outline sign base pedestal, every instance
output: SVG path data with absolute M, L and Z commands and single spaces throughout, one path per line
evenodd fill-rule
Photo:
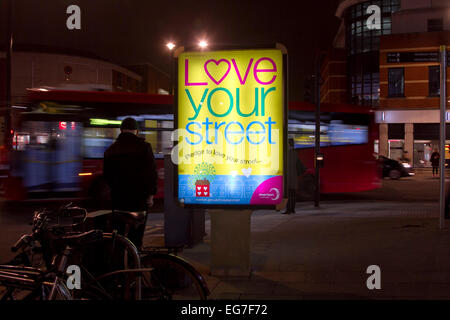
M 251 238 L 250 225 L 252 210 L 207 210 L 211 218 L 211 275 L 215 276 L 232 277 L 249 277 L 251 273 L 250 250 L 250 240 Z

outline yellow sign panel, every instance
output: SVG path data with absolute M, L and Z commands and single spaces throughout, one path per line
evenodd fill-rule
M 244 50 L 182 53 L 178 59 L 178 144 L 176 150 L 178 166 L 178 193 L 180 201 L 191 204 L 228 204 L 243 205 L 277 204 L 281 202 L 283 194 L 283 105 L 284 101 L 283 78 L 283 55 L 279 49 L 261 49 L 259 50 Z

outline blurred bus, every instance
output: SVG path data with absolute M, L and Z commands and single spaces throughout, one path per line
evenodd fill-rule
M 381 187 L 381 173 L 379 164 L 374 155 L 374 144 L 378 136 L 378 127 L 374 121 L 374 114 L 369 110 L 356 106 L 344 104 L 332 104 L 322 103 L 321 107 L 320 124 L 320 141 L 321 153 L 324 157 L 323 168 L 320 169 L 320 193 L 336 193 L 365 191 Z M 315 105 L 304 102 L 290 102 L 289 107 L 288 132 L 289 138 L 294 138 L 294 146 L 302 163 L 306 168 L 299 180 L 299 193 L 306 198 L 312 197 L 314 193 L 314 176 L 315 116 Z
M 40 88 L 28 91 L 30 103 L 25 109 L 12 110 L 12 143 L 10 147 L 0 149 L 0 175 L 4 197 L 11 200 L 21 200 L 33 198 L 51 198 L 60 197 L 91 198 L 103 206 L 108 200 L 108 189 L 102 177 L 103 153 L 118 136 L 121 119 L 132 115 L 139 123 L 141 136 L 152 144 L 158 170 L 158 191 L 156 198 L 163 198 L 164 165 L 163 156 L 171 151 L 172 143 L 170 138 L 173 127 L 173 96 L 117 92 L 73 91 Z M 321 151 L 325 157 L 324 166 L 321 170 L 321 193 L 364 191 L 380 187 L 380 176 L 373 153 L 374 140 L 377 135 L 372 113 L 347 105 L 331 105 L 323 104 L 321 119 Z M 299 193 L 306 198 L 312 196 L 314 189 L 314 105 L 307 103 L 290 103 L 288 133 L 293 139 L 301 161 L 306 169 L 299 178 Z
M 163 194 L 163 155 L 171 150 L 172 146 L 170 136 L 173 129 L 173 97 L 168 95 L 159 95 L 119 92 L 95 91 L 77 91 L 41 88 L 28 90 L 29 104 L 25 109 L 14 110 L 12 117 L 12 142 L 9 147 L 1 149 L 0 164 L 4 170 L 2 184 L 4 198 L 11 200 L 20 200 L 42 198 L 78 198 L 82 199 L 93 198 L 100 204 L 108 200 L 109 189 L 102 177 L 104 151 L 112 144 L 119 134 L 121 120 L 127 116 L 132 116 L 137 119 L 140 127 L 140 136 L 152 144 L 158 171 L 158 192 L 155 198 L 161 198 Z

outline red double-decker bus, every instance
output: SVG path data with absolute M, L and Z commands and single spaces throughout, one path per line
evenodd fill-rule
M 104 203 L 108 197 L 108 189 L 102 177 L 103 153 L 119 134 L 119 126 L 122 119 L 128 116 L 136 118 L 140 126 L 140 135 L 152 144 L 158 168 L 158 193 L 155 198 L 162 198 L 164 173 L 163 156 L 172 149 L 171 134 L 173 130 L 173 96 L 136 93 L 56 90 L 52 89 L 33 89 L 28 92 L 30 104 L 12 112 L 12 144 L 8 147 L 3 146 L 0 152 L 0 174 L 4 197 L 10 200 L 21 200 L 33 198 L 63 197 L 92 198 L 98 203 Z M 374 141 L 376 134 L 372 113 L 348 105 L 322 105 L 321 123 L 321 147 L 326 161 L 321 173 L 321 193 L 350 192 L 374 189 L 380 186 L 380 178 L 373 152 Z M 306 169 L 299 178 L 300 193 L 305 197 L 311 196 L 314 189 L 314 106 L 308 103 L 289 103 L 289 137 L 294 139 L 295 147 Z
M 40 198 L 94 198 L 98 204 L 107 200 L 109 191 L 102 177 L 103 157 L 104 152 L 113 142 L 120 132 L 119 128 L 121 120 L 127 116 L 134 116 L 140 124 L 140 135 L 152 144 L 158 171 L 158 192 L 155 198 L 161 198 L 163 194 L 163 154 L 170 152 L 172 146 L 170 136 L 173 129 L 173 96 L 118 92 L 96 91 L 77 91 L 46 89 L 33 89 L 28 91 L 29 105 L 12 111 L 12 143 L 5 144 L 0 152 L 1 183 L 5 199 L 20 200 Z
M 357 106 L 342 104 L 326 104 L 321 104 L 320 129 L 321 153 L 324 157 L 323 166 L 320 170 L 320 193 L 338 193 L 366 191 L 381 187 L 381 173 L 378 162 L 374 156 L 374 144 L 379 135 L 372 111 Z M 299 191 L 305 197 L 311 197 L 314 192 L 314 175 L 315 171 L 314 163 L 315 127 L 315 105 L 303 102 L 290 102 L 289 107 L 288 132 L 290 138 L 294 138 L 294 145 L 302 162 L 307 169 L 299 180 Z

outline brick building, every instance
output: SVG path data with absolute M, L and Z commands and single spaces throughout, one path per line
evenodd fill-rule
M 376 121 L 380 123 L 379 130 L 379 152 L 394 159 L 402 157 L 408 158 L 411 164 L 416 167 L 430 167 L 430 157 L 433 150 L 439 147 L 439 112 L 440 82 L 439 49 L 440 45 L 445 45 L 450 51 L 450 1 L 403 1 L 401 10 L 393 15 L 393 32 L 390 36 L 382 36 L 380 46 L 380 103 L 376 113 Z M 450 139 L 450 124 L 447 124 L 447 143 Z M 447 74 L 449 69 L 447 63 Z
M 352 103 L 375 111 L 375 121 L 379 123 L 379 139 L 375 142 L 374 151 L 394 159 L 407 158 L 409 163 L 416 167 L 430 166 L 429 160 L 431 153 L 439 144 L 439 46 L 444 45 L 450 50 L 450 1 L 446 0 L 344 0 L 339 3 L 336 14 L 342 21 L 335 38 L 332 49 L 328 53 L 322 65 L 321 102 L 343 102 Z M 447 130 L 448 143 L 450 141 L 450 126 Z

